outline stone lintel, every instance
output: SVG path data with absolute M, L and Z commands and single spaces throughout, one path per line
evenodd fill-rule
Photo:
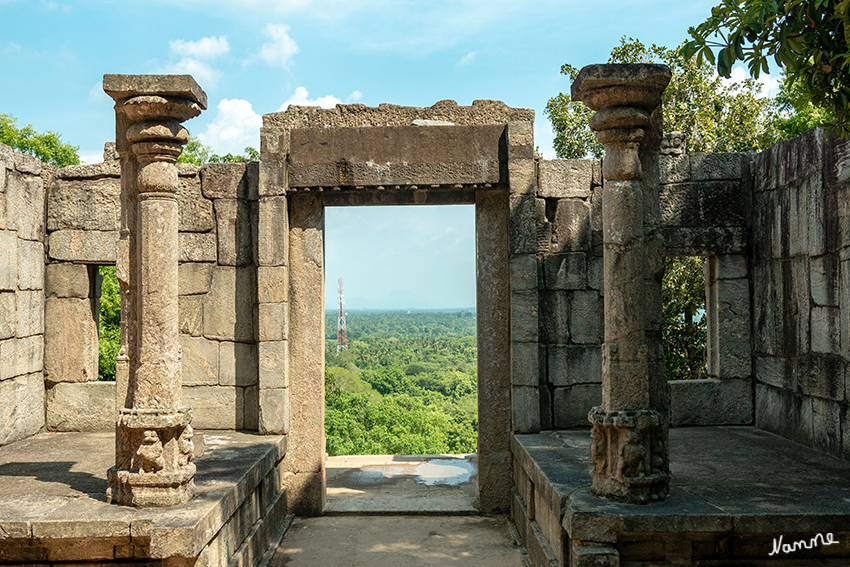
M 191 75 L 139 75 L 105 74 L 103 78 L 103 88 L 106 93 L 117 102 L 138 96 L 170 96 L 184 98 L 198 104 L 204 111 L 207 107 L 207 95 Z

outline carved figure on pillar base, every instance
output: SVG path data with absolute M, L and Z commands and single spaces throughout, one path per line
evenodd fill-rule
M 110 502 L 141 507 L 170 506 L 188 502 L 195 495 L 191 411 L 181 403 L 181 354 L 178 325 L 178 217 L 176 161 L 190 137 L 181 122 L 198 115 L 206 106 L 206 95 L 190 76 L 165 75 L 159 76 L 105 75 L 103 88 L 116 102 L 116 146 L 122 166 L 121 228 L 118 246 L 117 272 L 122 293 L 122 331 L 116 385 L 118 416 L 116 427 L 116 464 L 108 472 L 109 487 L 107 495 Z
M 590 126 L 604 147 L 602 208 L 605 315 L 605 339 L 602 369 L 602 406 L 593 408 L 588 417 L 592 425 L 592 493 L 615 500 L 642 504 L 664 499 L 669 490 L 669 456 L 668 437 L 669 393 L 660 346 L 656 348 L 660 334 L 661 309 L 660 285 L 664 270 L 664 243 L 658 231 L 658 183 L 657 160 L 651 157 L 660 150 L 660 110 L 661 96 L 670 79 L 670 70 L 662 65 L 592 65 L 582 69 L 572 86 L 572 100 L 580 100 L 597 113 L 590 119 Z

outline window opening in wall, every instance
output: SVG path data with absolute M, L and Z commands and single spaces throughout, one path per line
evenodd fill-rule
M 95 285 L 100 288 L 100 293 L 92 295 L 97 298 L 96 305 L 98 309 L 98 381 L 115 381 L 116 360 L 119 349 L 120 335 L 120 292 L 114 265 L 110 266 L 104 265 L 94 267 L 98 270 Z
M 662 288 L 663 306 L 663 339 L 668 380 L 707 378 L 706 353 L 707 327 L 706 306 L 706 288 L 703 269 L 705 258 L 697 256 L 668 257 Z

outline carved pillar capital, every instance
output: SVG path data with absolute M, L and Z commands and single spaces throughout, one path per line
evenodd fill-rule
M 582 69 L 572 86 L 572 98 L 597 111 L 589 123 L 604 147 L 602 208 L 605 315 L 605 343 L 603 347 L 602 406 L 593 408 L 588 418 L 593 423 L 591 450 L 593 458 L 592 491 L 599 496 L 634 503 L 645 503 L 664 498 L 668 490 L 669 479 L 666 407 L 657 402 L 656 383 L 666 378 L 651 376 L 659 367 L 658 355 L 653 348 L 657 334 L 651 323 L 660 312 L 661 306 L 648 291 L 656 284 L 656 256 L 663 258 L 663 246 L 659 246 L 651 219 L 658 216 L 650 210 L 658 205 L 645 163 L 646 141 L 656 139 L 652 114 L 660 105 L 663 91 L 670 79 L 670 70 L 664 65 L 609 65 L 590 65 Z
M 117 146 L 122 163 L 122 221 L 117 270 L 122 293 L 122 341 L 119 362 L 121 373 L 116 382 L 118 417 L 116 428 L 116 465 L 108 471 L 110 501 L 139 507 L 176 505 L 189 501 L 194 495 L 194 475 L 191 410 L 182 406 L 178 317 L 178 205 L 176 195 L 178 184 L 176 161 L 190 137 L 181 122 L 198 115 L 206 106 L 206 96 L 190 76 L 147 76 L 105 75 L 103 88 L 115 101 Z

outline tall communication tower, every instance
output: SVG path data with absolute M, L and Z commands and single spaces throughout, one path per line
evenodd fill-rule
M 346 326 L 343 287 L 343 279 L 341 276 L 339 279 L 338 304 L 338 318 L 337 345 L 336 352 L 338 355 L 340 351 L 348 348 Z

